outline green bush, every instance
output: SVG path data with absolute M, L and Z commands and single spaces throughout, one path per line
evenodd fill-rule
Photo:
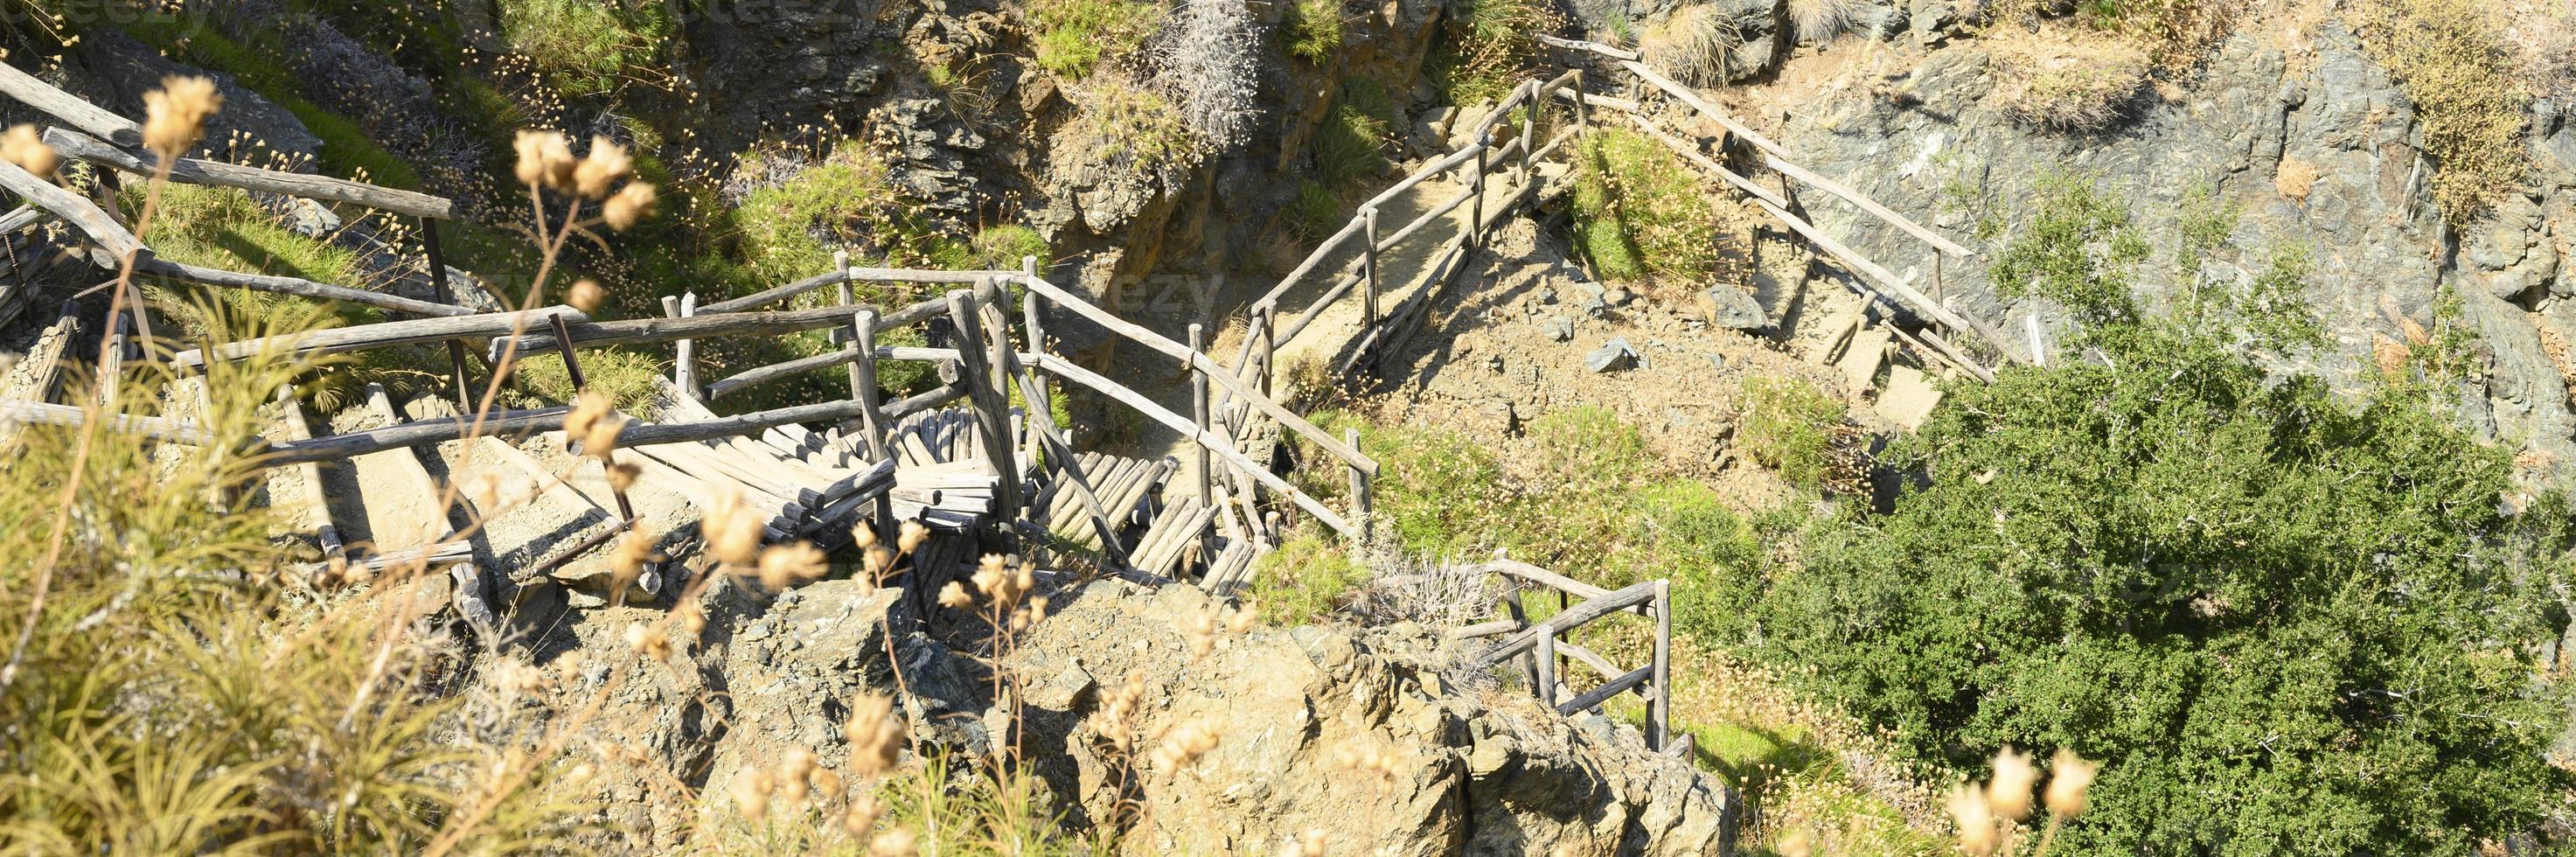
M 1448 38 L 1436 42 L 1428 67 L 1433 83 L 1449 95 L 1450 103 L 1465 106 L 1487 101 L 1498 101 L 1528 78 L 1542 47 L 1534 36 L 1559 30 L 1564 20 L 1546 0 L 1464 0 L 1452 8 Z
M 594 0 L 502 0 L 500 25 L 510 45 L 567 95 L 582 96 L 611 92 L 636 69 L 657 63 L 662 42 L 675 30 L 664 3 L 605 3 Z
M 1290 539 L 1262 558 L 1252 577 L 1253 599 L 1264 619 L 1273 623 L 1294 624 L 1326 618 L 1340 606 L 1350 591 L 1362 582 L 1367 574 L 1345 552 L 1310 532 Z
M 1703 191 L 1701 179 L 1688 164 L 1656 140 L 1634 131 L 1612 128 L 1584 137 L 1578 149 L 1574 194 L 1575 244 L 1604 279 L 1630 281 L 1656 276 L 1699 278 L 1714 272 L 1720 259 L 1716 212 Z
M 1298 235 L 1309 241 L 1318 241 L 1330 235 L 1348 222 L 1350 212 L 1339 194 L 1322 182 L 1311 179 L 1302 179 L 1298 182 L 1296 195 L 1285 213 L 1285 219 Z
M 1749 378 L 1743 385 L 1744 400 L 1735 441 L 1758 462 L 1777 469 L 1785 480 L 1802 487 L 1813 488 L 1820 486 L 1833 468 L 1833 430 L 1845 419 L 1845 406 L 1802 378 L 1766 375 Z
M 1342 99 L 1332 107 L 1324 123 L 1316 130 L 1313 148 L 1319 175 L 1327 188 L 1342 189 L 1353 187 L 1364 179 L 1378 175 L 1385 166 L 1384 148 L 1390 137 L 1389 126 L 1385 120 L 1371 114 L 1348 99 Z
M 1291 56 L 1313 63 L 1320 63 L 1332 57 L 1341 45 L 1344 29 L 1340 0 L 1297 0 L 1287 6 L 1282 26 L 1284 51 Z
M 1020 270 L 1024 257 L 1035 257 L 1042 268 L 1052 261 L 1050 245 L 1035 229 L 1022 225 L 1011 224 L 984 228 L 973 238 L 970 247 L 974 265 L 991 270 Z
M 1036 34 L 1034 38 L 1037 63 L 1045 70 L 1060 77 L 1086 78 L 1102 60 L 1131 55 L 1141 48 L 1147 38 L 1157 30 L 1166 12 L 1160 3 L 1131 0 L 1034 0 L 1027 9 Z
M 2087 324 L 2108 325 L 2135 322 L 2139 312 L 2130 292 L 2134 280 L 2132 266 L 2148 257 L 2148 246 L 2132 224 L 2129 209 L 2116 198 L 2098 188 L 2089 177 L 2063 172 L 2050 172 L 2039 180 L 2040 207 L 1991 267 L 1991 280 L 2005 297 L 2018 298 L 2034 295 L 2062 304 Z
M 1824 519 L 1805 533 L 1803 568 L 1772 573 L 1749 605 L 1755 623 L 1715 612 L 1684 615 L 1686 626 L 1780 662 L 1924 759 L 1971 770 L 1999 746 L 2066 747 L 2107 762 L 2087 814 L 2056 837 L 2061 854 L 2466 854 L 2535 826 L 2573 783 L 2543 757 L 2567 716 L 2563 691 L 2536 686 L 2534 653 L 2567 621 L 2551 593 L 2569 585 L 2563 501 L 2515 518 L 2499 511 L 2510 453 L 2480 444 L 2411 397 L 2388 395 L 2353 404 L 2309 378 L 2275 382 L 2213 337 L 2142 331 L 2103 365 L 2008 370 L 1995 385 L 1960 388 L 1916 438 L 1890 456 L 1932 475 L 1883 517 Z

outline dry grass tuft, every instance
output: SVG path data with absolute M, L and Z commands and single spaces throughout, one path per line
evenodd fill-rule
M 2000 37 L 1990 41 L 1990 52 L 1999 80 L 1992 96 L 2019 122 L 2062 132 L 2090 134 L 2108 130 L 2126 117 L 2131 106 L 2147 92 L 2152 65 L 2148 54 L 2124 39 L 2093 32 L 2073 32 Z
M 1845 32 L 1858 21 L 1859 15 L 1871 5 L 1864 0 L 1791 0 L 1788 4 L 1789 15 L 1797 38 L 1801 41 L 1822 43 Z
M 2284 197 L 2304 205 L 2314 185 L 2322 176 L 2320 169 L 2314 164 L 2294 158 L 2284 157 L 2276 170 L 2275 181 L 2276 190 Z
M 1690 86 L 1710 86 L 1725 82 L 1732 75 L 1732 51 L 1742 43 L 1741 35 L 1713 5 L 1697 5 L 1675 12 L 1664 24 L 1649 29 L 1640 40 L 1640 48 L 1646 63 L 1669 77 Z

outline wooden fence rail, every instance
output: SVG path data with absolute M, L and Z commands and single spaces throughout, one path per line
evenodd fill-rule
M 1559 591 L 1561 600 L 1579 596 L 1582 602 L 1565 604 L 1560 611 L 1539 623 L 1526 622 L 1517 588 L 1503 599 L 1511 618 L 1469 626 L 1451 633 L 1455 638 L 1504 637 L 1473 659 L 1477 668 L 1490 668 L 1518 659 L 1526 659 L 1524 674 L 1531 682 L 1533 693 L 1564 716 L 1596 707 L 1624 692 L 1638 692 L 1649 701 L 1646 738 L 1649 749 L 1670 752 L 1670 687 L 1671 605 L 1669 580 L 1647 580 L 1615 591 L 1584 583 L 1551 571 L 1504 558 L 1460 570 L 1470 574 L 1495 574 Z M 1623 671 L 1601 656 L 1563 638 L 1588 623 L 1623 612 L 1645 615 L 1656 623 L 1650 664 Z M 1571 684 L 1562 674 L 1559 658 L 1572 658 L 1603 677 L 1603 683 L 1559 702 L 1559 686 Z

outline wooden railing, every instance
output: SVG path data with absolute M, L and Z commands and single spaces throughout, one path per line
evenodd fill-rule
M 1561 715 L 1597 708 L 1622 693 L 1636 693 L 1648 701 L 1645 737 L 1650 749 L 1682 756 L 1688 752 L 1687 743 L 1674 746 L 1670 740 L 1670 698 L 1671 603 L 1669 581 L 1660 579 L 1641 582 L 1615 591 L 1584 583 L 1551 571 L 1509 559 L 1498 559 L 1461 570 L 1467 574 L 1499 574 L 1514 581 L 1514 587 L 1501 599 L 1507 618 L 1460 628 L 1450 635 L 1459 639 L 1502 637 L 1472 662 L 1480 670 L 1519 660 L 1527 686 L 1539 699 Z M 1633 613 L 1653 620 L 1655 633 L 1649 664 L 1624 671 L 1604 657 L 1566 639 L 1574 630 L 1618 613 Z M 1531 585 L 1556 591 L 1559 609 L 1545 620 L 1531 623 L 1521 596 Z M 1602 678 L 1600 683 L 1580 692 L 1568 693 L 1576 686 L 1566 670 L 1568 660 L 1582 664 Z

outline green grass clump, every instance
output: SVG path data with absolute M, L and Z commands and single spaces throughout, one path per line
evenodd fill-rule
M 2041 205 L 1991 268 L 1991 280 L 2005 297 L 2018 298 L 2034 295 L 2057 302 L 2075 313 L 2080 320 L 2099 325 L 2134 322 L 2139 313 L 2132 296 L 2133 266 L 2147 257 L 2149 248 L 2132 223 L 2128 208 L 2111 194 L 2097 187 L 2089 177 L 2063 172 L 2045 174 L 2037 184 Z
M 661 377 L 670 370 L 668 362 L 652 354 L 615 348 L 582 349 L 578 357 L 588 389 L 606 395 L 617 408 L 636 419 L 653 419 Z M 538 398 L 527 403 L 530 407 L 546 403 L 572 403 L 578 396 L 563 361 L 555 354 L 536 355 L 517 363 L 510 380 L 517 393 Z
M 1461 106 L 1499 100 L 1528 78 L 1541 49 L 1535 34 L 1555 32 L 1562 27 L 1563 17 L 1545 0 L 1466 0 L 1451 9 L 1448 38 L 1436 43 L 1428 67 L 1434 84 L 1448 94 L 1450 102 Z
M 1388 123 L 1345 98 L 1334 105 L 1315 134 L 1313 149 L 1319 175 L 1327 188 L 1351 188 L 1363 180 L 1378 175 L 1385 166 L 1384 148 L 1390 136 Z
M 1160 92 L 1123 79 L 1101 78 L 1090 100 L 1083 103 L 1074 120 L 1073 138 L 1099 160 L 1146 173 L 1155 173 L 1188 165 L 1199 153 L 1200 142 L 1172 101 Z
M 1833 431 L 1845 417 L 1845 406 L 1805 380 L 1797 377 L 1764 375 L 1748 379 L 1743 386 L 1744 400 L 1735 441 L 1758 462 L 1777 469 L 1791 484 L 1812 488 L 1821 485 L 1832 469 Z
M 975 265 L 992 270 L 1019 270 L 1025 257 L 1035 257 L 1042 268 L 1051 262 L 1051 248 L 1045 238 L 1033 228 L 1023 225 L 1008 224 L 984 228 L 971 240 L 970 249 Z
M 663 3 L 602 3 L 589 0 L 504 0 L 500 5 L 502 30 L 512 49 L 526 56 L 534 67 L 567 95 L 584 96 L 612 92 L 636 70 L 658 62 L 662 42 L 676 31 Z
M 1310 241 L 1323 239 L 1348 222 L 1349 212 L 1340 194 L 1322 182 L 1311 179 L 1301 179 L 1298 183 L 1295 197 L 1290 202 L 1285 213 L 1286 222 L 1302 237 Z
M 1494 451 L 1465 436 L 1433 428 L 1378 426 L 1336 413 L 1321 414 L 1318 423 L 1335 432 L 1350 426 L 1361 430 L 1361 448 L 1379 462 L 1382 472 L 1373 485 L 1375 513 L 1391 527 L 1399 544 L 1415 556 L 1480 557 L 1505 547 L 1514 557 L 1607 585 L 1621 585 L 1654 576 L 1706 575 L 1720 568 L 1749 568 L 1760 560 L 1752 526 L 1729 509 L 1715 491 L 1693 479 L 1668 473 L 1655 462 L 1636 429 L 1602 408 L 1578 407 L 1545 415 L 1528 427 L 1536 447 L 1518 459 L 1534 463 L 1525 469 L 1506 468 Z M 1309 493 L 1338 497 L 1337 476 L 1308 485 Z
M 1932 484 L 1899 498 L 1891 515 L 1820 520 L 1802 538 L 1802 562 L 1742 601 L 1754 615 L 1682 614 L 1693 633 L 1742 641 L 1928 761 L 1973 771 L 1996 747 L 2067 748 L 2108 763 L 2091 792 L 2092 809 L 2056 837 L 2064 853 L 2465 853 L 2541 823 L 2576 779 L 2544 761 L 2567 718 L 2565 690 L 2535 685 L 2536 655 L 2566 622 L 2554 592 L 2569 580 L 2564 499 L 2512 517 L 2497 502 L 2511 488 L 2509 451 L 2481 444 L 2415 397 L 2385 394 L 2355 402 L 2309 377 L 2276 381 L 2216 338 L 2158 329 L 2105 346 L 2109 360 L 2006 371 L 1995 385 L 1960 388 L 1918 436 L 1888 457 L 1931 473 Z
M 1319 63 L 1333 56 L 1341 45 L 1344 29 L 1340 0 L 1297 0 L 1286 7 L 1283 25 L 1283 50 L 1290 56 L 1313 63 Z
M 1263 558 L 1253 574 L 1253 598 L 1265 621 L 1280 624 L 1295 624 L 1327 618 L 1347 600 L 1349 593 L 1363 581 L 1367 574 L 1340 548 L 1309 532 L 1290 539 Z
M 2453 225 L 2465 225 L 2488 213 L 2499 198 L 2520 190 L 2530 161 L 2522 139 L 2528 98 L 2518 79 L 2512 54 L 2506 49 L 2482 0 L 2361 0 L 2345 12 L 2363 34 L 2365 50 L 2396 79 L 2417 109 L 2426 151 L 2437 168 L 2431 179 L 2432 193 Z
M 1033 26 L 1036 58 L 1040 67 L 1057 76 L 1077 79 L 1089 76 L 1102 61 L 1132 55 L 1158 29 L 1166 13 L 1162 4 L 1132 0 L 1034 0 L 1027 8 Z
M 1590 259 L 1598 275 L 1609 280 L 1634 281 L 1659 276 L 1699 278 L 1716 271 L 1719 260 L 1719 232 L 1716 214 L 1697 174 L 1661 143 L 1634 131 L 1614 128 L 1585 137 L 1578 148 L 1574 200 L 1576 247 Z

